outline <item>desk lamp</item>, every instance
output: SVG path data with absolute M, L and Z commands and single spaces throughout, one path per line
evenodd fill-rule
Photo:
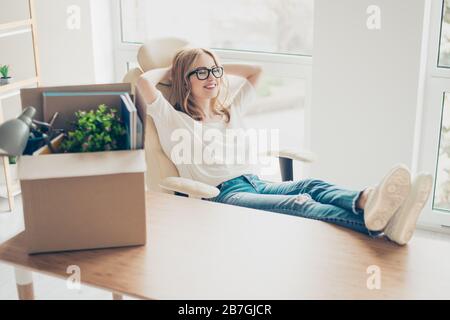
M 26 147 L 30 132 L 30 128 L 32 127 L 33 123 L 33 118 L 36 112 L 35 108 L 30 106 L 23 110 L 20 116 L 15 119 L 12 119 L 0 124 L 0 156 L 21 156 Z

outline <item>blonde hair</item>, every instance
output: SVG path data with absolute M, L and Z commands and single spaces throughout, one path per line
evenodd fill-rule
M 219 65 L 217 57 L 209 50 L 202 48 L 184 48 L 177 52 L 172 62 L 171 77 L 172 81 L 171 100 L 175 102 L 175 106 L 179 108 L 194 119 L 200 121 L 205 119 L 205 112 L 195 104 L 191 86 L 189 79 L 187 76 L 197 58 L 203 53 L 207 54 L 213 58 L 215 65 Z M 225 116 L 225 121 L 230 122 L 230 114 L 229 109 L 219 98 L 222 85 L 225 87 L 225 96 L 224 101 L 226 101 L 228 92 L 228 81 L 221 81 L 217 96 L 211 99 L 212 112 L 215 114 Z M 224 75 L 221 79 L 225 79 Z

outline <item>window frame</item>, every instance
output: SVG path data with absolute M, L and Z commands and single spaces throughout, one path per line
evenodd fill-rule
M 425 73 L 425 84 L 421 89 L 419 86 L 419 95 L 422 94 L 422 109 L 417 114 L 417 118 L 416 122 L 417 128 L 416 132 L 421 132 L 415 139 L 415 151 L 413 157 L 413 173 L 423 171 L 432 173 L 434 177 L 432 193 L 425 208 L 417 224 L 424 228 L 439 232 L 450 233 L 450 212 L 439 209 L 433 209 L 435 194 L 437 183 L 436 179 L 437 175 L 443 105 L 443 95 L 446 91 L 450 93 L 450 67 L 439 66 L 439 57 L 441 37 L 441 29 L 444 0 L 427 0 L 425 3 L 424 39 L 426 72 Z

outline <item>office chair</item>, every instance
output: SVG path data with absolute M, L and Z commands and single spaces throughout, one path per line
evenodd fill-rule
M 150 115 L 147 115 L 145 121 L 146 130 L 145 143 L 145 149 L 147 165 L 146 181 L 148 190 L 174 194 L 181 194 L 196 198 L 212 198 L 219 194 L 219 190 L 214 186 L 190 179 L 180 177 L 177 169 L 173 162 L 164 153 L 160 143 L 155 125 Z M 141 46 L 138 52 L 137 59 L 139 67 L 129 70 L 125 76 L 123 82 L 131 83 L 133 90 L 136 94 L 136 99 L 143 99 L 134 89 L 137 81 L 141 75 L 149 70 L 168 66 L 172 63 L 172 59 L 178 50 L 189 45 L 188 41 L 177 38 L 168 37 L 164 38 L 151 39 Z M 293 180 L 293 160 L 305 162 L 313 162 L 316 158 L 314 153 L 307 151 L 298 151 L 290 149 L 284 149 L 282 150 L 270 150 L 264 153 L 264 156 L 270 156 L 279 158 L 282 181 L 289 181 Z M 170 86 L 160 82 L 156 87 L 160 90 L 163 95 L 173 105 L 175 101 L 170 101 Z M 230 88 L 234 88 L 239 87 L 236 83 L 230 83 Z

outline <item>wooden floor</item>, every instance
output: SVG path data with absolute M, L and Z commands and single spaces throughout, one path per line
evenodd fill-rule
M 151 268 L 146 284 L 135 283 L 141 296 L 161 299 L 172 298 L 324 298 L 362 299 L 367 298 L 450 298 L 450 242 L 449 237 L 427 232 L 417 232 L 408 247 L 401 247 L 384 240 L 373 240 L 359 234 L 321 222 L 251 210 L 214 212 L 211 203 L 205 203 L 206 210 L 180 215 L 155 197 L 153 201 L 155 212 L 164 214 L 150 214 L 149 249 L 143 258 L 145 270 Z M 82 285 L 81 290 L 67 289 L 65 281 L 40 274 L 34 274 L 36 299 L 111 299 L 111 292 Z M 15 213 L 0 213 L 0 242 L 3 242 L 24 228 L 19 199 Z M 17 299 L 12 266 L 0 264 L 0 299 Z M 129 266 L 112 266 L 110 270 L 93 270 L 92 279 L 100 275 L 100 282 L 109 277 L 129 280 L 116 283 L 126 292 L 128 283 L 136 282 L 139 278 L 129 274 L 119 277 Z M 381 290 L 367 289 L 368 269 L 371 265 L 381 270 Z M 112 259 L 117 253 L 116 249 L 101 250 L 103 258 Z M 122 249 L 122 254 L 132 256 L 139 252 L 140 248 Z M 177 205 L 189 206 L 189 199 L 176 197 Z M 85 254 L 81 269 L 86 271 L 90 260 Z M 220 221 L 220 230 L 212 230 L 207 227 Z M 7 205 L 0 201 L 0 211 Z M 192 260 L 192 256 L 200 257 L 197 262 Z

